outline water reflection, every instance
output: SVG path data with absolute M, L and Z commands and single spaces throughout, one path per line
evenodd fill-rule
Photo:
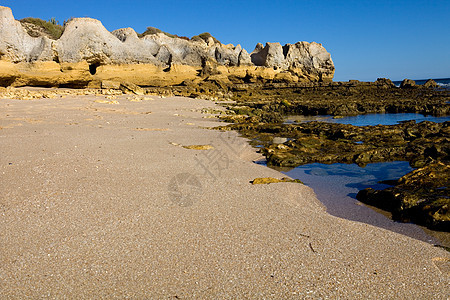
M 396 222 L 390 219 L 390 214 L 374 208 L 369 207 L 356 200 L 356 195 L 359 190 L 370 187 L 376 189 L 383 189 L 390 186 L 379 182 L 381 181 L 396 180 L 412 170 L 408 162 L 390 162 L 369 164 L 365 167 L 360 167 L 355 164 L 342 164 L 338 163 L 329 165 L 316 163 L 305 165 L 289 170 L 280 171 L 293 178 L 302 180 L 305 184 L 313 188 L 318 198 L 326 207 L 328 212 L 333 215 L 339 217 L 373 225 L 406 235 L 417 239 L 431 243 L 439 243 L 439 241 L 425 233 L 421 227 L 413 224 Z
M 434 117 L 436 116 L 426 116 L 421 114 L 413 113 L 400 113 L 396 114 L 371 114 L 352 116 L 341 117 L 337 118 L 332 116 L 288 116 L 285 121 L 285 123 L 290 124 L 297 122 L 302 122 L 319 121 L 332 123 L 347 124 L 358 126 L 390 125 L 398 124 L 398 123 L 410 120 L 414 120 L 418 123 L 424 121 L 430 121 L 438 123 L 450 121 L 450 116 Z
M 298 172 L 301 168 L 307 175 L 318 176 L 345 176 L 354 178 L 352 183 L 347 184 L 348 187 L 356 188 L 360 190 L 370 187 L 379 190 L 387 188 L 391 185 L 380 183 L 380 181 L 389 181 L 396 180 L 414 169 L 410 167 L 409 162 L 401 161 L 396 162 L 380 163 L 372 163 L 363 168 L 355 164 L 347 164 L 337 163 L 329 165 L 316 163 L 306 165 L 297 167 Z M 290 175 L 290 172 L 286 172 L 287 175 Z

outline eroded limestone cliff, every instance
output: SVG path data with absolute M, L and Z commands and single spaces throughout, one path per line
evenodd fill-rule
M 103 81 L 108 80 L 121 82 L 125 81 L 144 86 L 163 86 L 178 85 L 185 81 L 203 79 L 214 76 L 226 82 L 230 80 L 236 83 L 278 81 L 286 82 L 331 81 L 334 74 L 334 66 L 330 55 L 321 44 L 316 43 L 300 42 L 283 46 L 277 43 L 258 44 L 253 52 L 249 53 L 239 45 L 224 45 L 211 37 L 207 38 L 187 39 L 169 36 L 163 33 L 149 34 L 140 38 L 132 28 L 120 29 L 110 32 L 97 20 L 89 18 L 76 18 L 67 23 L 61 37 L 54 41 L 45 36 L 35 37 L 30 36 L 20 22 L 15 20 L 10 8 L 0 6 L 0 86 L 21 86 L 25 85 L 82 87 L 99 85 Z

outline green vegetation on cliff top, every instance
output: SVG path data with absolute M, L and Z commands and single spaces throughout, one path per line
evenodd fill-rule
M 21 23 L 27 23 L 32 24 L 38 27 L 43 33 L 47 34 L 50 38 L 55 39 L 55 40 L 60 38 L 64 30 L 64 26 L 58 24 L 58 23 L 53 17 L 51 20 L 47 21 L 37 18 L 28 17 L 20 20 Z M 39 32 L 27 30 L 28 33 L 32 36 L 36 37 L 40 36 Z
M 200 41 L 202 40 L 206 42 L 211 37 L 214 41 L 215 43 L 219 43 L 220 45 L 220 41 L 218 40 L 209 33 L 207 32 L 202 33 L 191 38 L 189 38 L 185 36 L 180 36 L 168 33 L 154 27 L 147 27 L 146 31 L 145 31 L 137 36 L 142 37 L 143 37 L 147 35 L 162 33 L 167 36 L 173 38 L 178 38 L 186 40 Z
M 24 27 L 30 35 L 34 37 L 38 37 L 43 35 L 47 35 L 50 38 L 55 40 L 59 39 L 64 31 L 65 26 L 70 20 L 64 21 L 64 25 L 60 25 L 58 21 L 53 18 L 48 21 L 43 20 L 38 18 L 29 17 L 19 20 L 24 26 L 25 23 L 32 24 L 38 28 L 34 28 Z M 161 30 L 157 28 L 149 26 L 143 33 L 137 35 L 141 38 L 147 35 L 162 33 L 167 36 L 173 38 L 180 38 L 180 39 L 197 41 L 202 40 L 207 42 L 209 38 L 213 39 L 216 44 L 221 42 L 207 32 L 202 33 L 191 38 L 184 36 L 180 36 L 168 33 Z

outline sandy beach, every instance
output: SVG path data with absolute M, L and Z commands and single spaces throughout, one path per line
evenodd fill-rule
M 369 225 L 338 218 L 328 214 L 311 189 L 298 183 L 280 183 L 254 186 L 249 182 L 258 177 L 282 178 L 283 174 L 252 162 L 258 155 L 238 133 L 206 129 L 223 124 L 206 111 L 223 109 L 212 101 L 178 97 L 160 98 L 156 96 L 134 97 L 124 95 L 112 100 L 102 96 L 75 96 L 27 101 L 0 99 L 0 298 L 68 298 L 73 299 L 96 298 L 172 299 L 185 298 L 267 298 L 272 299 L 309 298 L 378 299 L 449 299 L 450 254 L 445 250 L 409 237 Z M 203 150 L 194 149 L 199 145 L 209 145 Z

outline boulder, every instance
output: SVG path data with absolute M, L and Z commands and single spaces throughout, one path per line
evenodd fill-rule
M 437 88 L 438 86 L 438 85 L 434 80 L 430 79 L 426 81 L 423 86 L 426 88 Z
M 140 95 L 144 95 L 145 93 L 144 89 L 132 83 L 128 82 L 122 82 L 120 85 L 120 89 L 126 94 L 133 94 Z
M 284 53 L 290 69 L 299 76 L 305 75 L 313 81 L 331 81 L 334 75 L 335 69 L 331 56 L 321 44 L 313 42 L 312 43 L 304 42 L 299 42 L 293 45 L 288 44 L 283 47 L 283 53 Z
M 401 82 L 400 87 L 401 88 L 411 88 L 416 86 L 416 84 L 414 80 L 409 79 L 405 79 Z
M 238 59 L 238 66 L 248 66 L 252 65 L 250 54 L 244 49 L 243 48 L 239 54 Z
M 105 81 L 101 81 L 101 88 L 104 89 L 114 89 L 119 90 L 121 86 L 121 83 L 117 81 L 103 80 Z
M 257 66 L 263 66 L 267 67 L 276 68 L 287 69 L 288 65 L 285 59 L 283 52 L 283 47 L 278 43 L 266 43 L 265 47 L 262 48 L 262 44 L 259 43 L 255 48 L 255 50 L 250 54 L 252 62 Z
M 222 65 L 229 66 L 238 66 L 239 64 L 239 56 L 241 52 L 242 49 L 240 45 L 234 46 L 230 44 L 230 45 L 225 46 L 221 45 L 217 45 L 215 48 L 214 53 L 214 58 L 216 59 L 217 63 Z
M 395 85 L 390 79 L 384 78 L 378 78 L 375 82 L 376 85 L 379 86 L 386 87 L 388 88 L 395 87 Z

